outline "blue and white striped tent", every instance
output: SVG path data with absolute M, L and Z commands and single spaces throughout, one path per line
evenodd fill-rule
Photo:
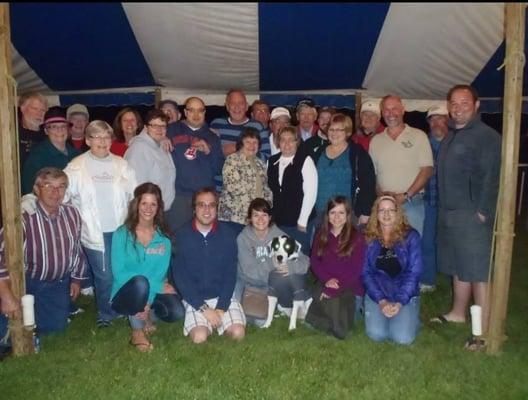
M 379 3 L 375 4 L 299 3 L 111 3 L 105 4 L 11 3 L 10 8 L 13 51 L 13 70 L 20 93 L 38 90 L 57 96 L 57 103 L 65 106 L 77 101 L 89 105 L 153 104 L 155 87 L 161 87 L 163 96 L 181 100 L 191 94 L 202 95 L 209 104 L 222 104 L 226 90 L 235 86 L 275 104 L 293 104 L 302 94 L 312 94 L 317 103 L 354 108 L 354 94 L 359 91 L 366 97 L 378 97 L 388 93 L 396 93 L 407 99 L 439 100 L 444 98 L 449 87 L 456 83 L 472 83 L 478 90 L 488 111 L 500 111 L 505 70 L 496 71 L 503 62 L 505 50 L 503 37 L 504 3 L 469 4 Z

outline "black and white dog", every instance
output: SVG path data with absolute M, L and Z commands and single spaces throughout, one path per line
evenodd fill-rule
M 284 235 L 271 239 L 270 246 L 271 250 L 270 253 L 275 267 L 278 272 L 287 275 L 291 272 L 288 267 L 288 261 L 296 260 L 299 256 L 301 244 L 290 237 L 285 235 Z M 297 318 L 306 315 L 308 309 L 312 300 L 311 298 L 305 301 L 298 301 L 294 300 L 290 316 L 289 330 L 294 330 L 296 327 Z M 267 319 L 262 328 L 267 328 L 270 326 L 274 316 L 275 308 L 277 307 L 278 297 L 268 295 L 268 312 Z

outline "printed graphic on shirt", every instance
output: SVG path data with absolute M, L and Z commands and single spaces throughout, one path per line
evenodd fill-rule
M 269 258 L 270 257 L 271 249 L 269 246 L 265 245 L 261 246 L 252 247 L 252 252 L 255 258 L 259 260 L 261 262 L 265 262 L 267 258 Z
M 196 158 L 197 152 L 196 148 L 192 147 L 189 147 L 185 152 L 184 154 L 185 158 L 189 160 L 193 160 Z
M 97 183 L 112 183 L 114 179 L 114 177 L 108 173 L 106 172 L 101 173 L 103 174 L 92 176 L 92 180 Z
M 146 249 L 146 254 L 149 255 L 160 255 L 160 256 L 164 255 L 166 250 L 166 246 L 164 244 L 160 244 L 160 245 L 154 247 L 150 247 Z

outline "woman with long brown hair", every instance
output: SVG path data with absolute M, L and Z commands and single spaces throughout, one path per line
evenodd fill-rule
M 146 336 L 155 330 L 154 320 L 160 319 L 166 322 L 172 322 L 183 317 L 184 311 L 173 287 L 166 281 L 171 253 L 171 243 L 168 230 L 164 221 L 163 202 L 160 187 L 150 182 L 146 182 L 135 189 L 134 198 L 129 205 L 128 214 L 124 224 L 115 231 L 112 240 L 112 271 L 114 278 L 112 290 L 112 308 L 117 312 L 128 316 L 132 331 L 130 343 L 140 351 L 145 352 L 150 352 L 154 348 Z
M 142 131 L 144 127 L 142 119 L 138 111 L 127 106 L 118 113 L 113 122 L 114 138 L 110 150 L 113 154 L 123 157 L 128 147 L 131 140 Z
M 360 278 L 366 246 L 365 241 L 362 236 L 354 227 L 352 220 L 352 211 L 350 201 L 344 196 L 334 196 L 327 203 L 323 222 L 320 229 L 315 235 L 311 258 L 312 271 L 318 279 L 314 299 L 306 318 L 308 323 L 337 337 L 343 339 L 353 326 L 355 315 L 361 307 L 364 291 Z
M 390 340 L 400 344 L 411 344 L 418 333 L 420 300 L 419 295 L 419 280 L 422 268 L 421 242 L 419 233 L 410 226 L 400 204 L 391 196 L 381 196 L 374 202 L 371 215 L 365 231 L 365 235 L 369 244 L 367 250 L 362 277 L 365 288 L 365 316 L 366 334 L 372 339 L 376 341 Z

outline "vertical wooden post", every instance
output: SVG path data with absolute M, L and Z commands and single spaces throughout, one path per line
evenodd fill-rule
M 159 107 L 159 105 L 162 99 L 161 98 L 161 90 L 158 86 L 155 90 L 155 108 L 158 109 Z
M 518 163 L 520 120 L 522 109 L 522 95 L 524 63 L 525 15 L 525 3 L 505 3 L 505 24 L 506 58 L 503 121 L 501 172 L 499 199 L 499 206 L 497 210 L 497 233 L 492 283 L 490 292 L 494 294 L 487 299 L 490 305 L 489 318 L 489 324 L 487 337 L 488 343 L 487 350 L 488 354 L 498 354 L 504 341 L 505 324 L 509 291 L 514 232 L 516 189 L 518 173 Z
M 9 8 L 8 3 L 0 3 L 0 195 L 2 199 L 2 211 L 4 227 L 5 255 L 5 260 L 9 273 L 12 292 L 18 300 L 25 294 L 24 266 L 22 231 L 20 205 L 20 190 L 18 144 L 15 123 L 16 116 L 14 82 L 11 81 L 11 48 L 10 41 Z M 9 321 L 14 356 L 34 353 L 32 341 L 32 331 L 24 329 L 21 317 Z
M 360 124 L 360 115 L 362 100 L 362 93 L 360 92 L 356 92 L 355 97 L 355 118 L 354 122 L 355 124 L 354 128 L 354 133 L 359 128 Z

